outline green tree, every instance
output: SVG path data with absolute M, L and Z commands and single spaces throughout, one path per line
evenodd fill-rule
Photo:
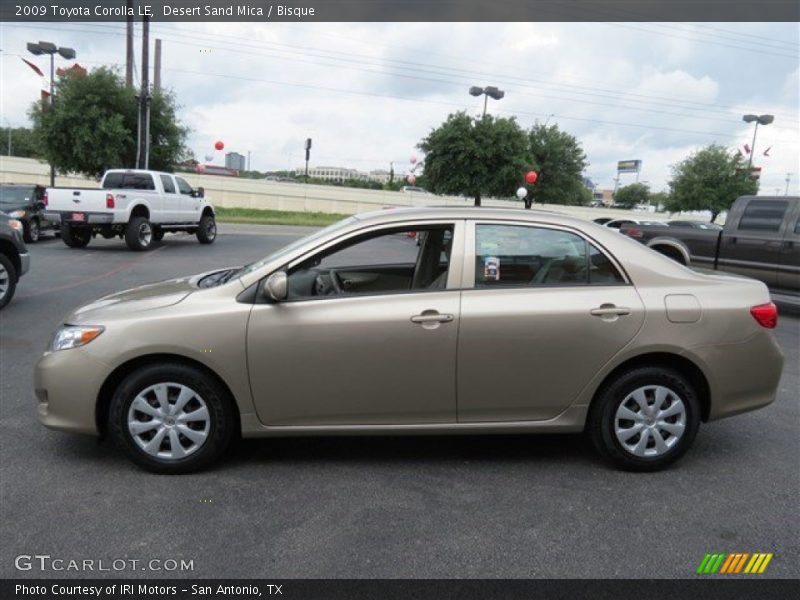
M 56 84 L 55 104 L 51 107 L 47 102 L 35 101 L 28 112 L 32 119 L 41 157 L 52 163 L 58 170 L 81 173 L 97 178 L 108 168 L 135 167 L 138 123 L 136 92 L 126 86 L 117 73 L 103 66 L 85 75 L 71 72 L 60 77 Z M 149 165 L 152 169 L 169 171 L 188 153 L 184 145 L 188 129 L 177 120 L 175 99 L 170 92 L 153 93 L 150 108 L 150 134 L 151 140 Z
M 27 128 L 20 127 L 16 128 L 0 128 L 0 154 L 5 155 L 9 155 L 9 148 L 11 156 L 34 158 L 38 157 L 37 141 L 33 131 Z
M 672 169 L 672 179 L 669 183 L 670 195 L 666 208 L 671 212 L 707 210 L 711 212 L 711 222 L 715 221 L 720 212 L 729 209 L 733 202 L 741 195 L 756 194 L 759 182 L 751 178 L 746 164 L 738 154 L 733 154 L 724 147 L 716 144 L 712 144 L 700 150 L 676 165 Z
M 620 188 L 613 194 L 614 203 L 624 208 L 632 208 L 639 204 L 646 204 L 650 196 L 650 191 L 649 186 L 645 183 L 633 183 Z
M 427 190 L 437 194 L 465 195 L 474 198 L 475 206 L 480 206 L 482 195 L 504 197 L 512 196 L 522 182 L 523 173 L 528 166 L 526 135 L 514 118 L 504 118 L 487 115 L 482 118 L 473 118 L 464 111 L 449 115 L 442 125 L 432 131 L 418 146 L 425 154 L 424 179 Z
M 533 201 L 561 204 L 582 204 L 586 197 L 581 191 L 584 186 L 582 173 L 588 165 L 587 158 L 578 140 L 570 134 L 559 130 L 556 124 L 549 126 L 536 124 L 530 131 L 528 136 L 529 150 L 534 169 L 538 172 L 538 180 L 532 188 Z

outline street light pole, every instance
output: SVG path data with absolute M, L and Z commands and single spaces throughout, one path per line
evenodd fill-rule
M 755 122 L 754 132 L 749 154 L 748 164 L 748 168 L 752 168 L 752 160 L 755 153 L 755 148 L 757 132 L 759 124 L 764 125 L 770 125 L 774 120 L 774 116 L 767 114 L 761 115 L 747 114 L 742 117 L 743 121 L 748 123 Z
M 483 88 L 476 86 L 472 86 L 469 90 L 470 95 L 476 97 L 484 95 L 484 105 L 482 118 L 485 118 L 487 112 L 488 98 L 491 97 L 496 100 L 504 98 L 505 92 L 493 86 L 487 86 Z
M 37 56 L 47 53 L 50 57 L 50 69 L 49 100 L 51 111 L 54 106 L 54 57 L 56 53 L 68 60 L 76 58 L 76 53 L 74 49 L 66 47 L 59 47 L 54 43 L 43 41 L 36 43 L 28 43 L 27 46 L 28 51 Z M 50 167 L 50 186 L 54 188 L 55 182 L 55 171 L 54 166 L 51 162 Z

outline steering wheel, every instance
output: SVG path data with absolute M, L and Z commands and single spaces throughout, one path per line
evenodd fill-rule
M 342 282 L 338 274 L 334 269 L 330 269 L 328 273 L 331 284 L 335 293 L 339 295 L 343 294 L 343 287 Z

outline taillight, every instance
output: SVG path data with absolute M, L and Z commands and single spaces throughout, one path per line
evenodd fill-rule
M 49 206 L 48 205 L 48 197 L 47 193 L 44 193 L 42 198 L 42 202 L 45 207 Z
M 751 307 L 750 312 L 757 322 L 763 327 L 771 329 L 775 328 L 777 326 L 778 316 L 778 311 L 776 306 L 773 302 L 768 303 Z
M 115 207 L 115 203 L 114 196 L 111 194 L 107 194 L 106 197 L 106 208 L 109 209 L 114 209 Z
M 643 233 L 642 230 L 637 229 L 633 228 L 629 228 L 623 231 L 623 233 L 631 237 L 638 238 L 639 238 L 643 237 Z

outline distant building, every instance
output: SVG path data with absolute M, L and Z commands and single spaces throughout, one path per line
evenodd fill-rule
M 614 190 L 608 189 L 602 189 L 594 188 L 592 193 L 593 197 L 593 201 L 597 202 L 598 201 L 602 202 L 605 205 L 609 206 L 613 204 L 613 196 Z
M 391 176 L 391 172 L 384 170 L 373 170 L 369 172 L 368 177 L 372 181 L 374 181 L 385 185 L 385 184 L 389 183 Z
M 225 154 L 225 166 L 227 169 L 231 169 L 239 171 L 243 171 L 246 170 L 246 157 L 236 152 L 230 152 Z

